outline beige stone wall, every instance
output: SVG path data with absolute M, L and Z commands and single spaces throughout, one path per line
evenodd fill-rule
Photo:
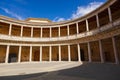
M 68 46 L 66 45 L 62 46 L 61 47 L 61 60 L 64 61 L 68 61 Z
M 40 37 L 41 35 L 41 28 L 33 28 L 33 37 Z
M 7 46 L 0 45 L 0 63 L 4 63 L 5 61 L 6 54 L 6 50 Z
M 67 26 L 63 26 L 65 27 L 60 27 L 60 36 L 67 36 Z
M 86 22 L 84 21 L 80 22 L 78 24 L 79 28 L 78 26 L 79 29 L 79 33 L 86 32 Z
M 20 36 L 21 32 L 21 27 L 19 26 L 12 25 L 11 35 L 16 36 Z
M 21 62 L 24 62 L 29 61 L 30 51 L 30 47 L 24 46 L 22 46 L 21 53 L 22 53 L 21 56 Z
M 0 22 L 0 34 L 4 34 L 8 35 L 9 33 L 9 26 L 11 25 Z
M 59 57 L 59 47 L 57 46 L 52 46 L 52 61 L 58 61 Z
M 91 55 L 92 61 L 94 62 L 98 61 L 96 62 L 101 61 L 100 56 L 100 50 L 98 41 L 93 41 L 95 42 L 90 42 Z
M 70 47 L 71 61 L 78 61 L 78 49 L 76 44 L 72 45 Z
M 32 48 L 32 61 L 40 61 L 40 47 L 35 46 L 33 47 Z
M 42 49 L 42 61 L 49 61 L 49 47 L 47 46 L 43 46 Z
M 52 28 L 52 37 L 58 37 L 58 32 L 59 32 L 58 28 Z

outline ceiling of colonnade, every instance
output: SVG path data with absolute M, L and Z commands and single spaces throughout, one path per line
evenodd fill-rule
M 1 0 L 0 3 L 0 15 L 1 15 L 13 18 L 20 20 L 24 20 L 30 17 L 35 18 L 47 18 L 52 21 L 55 22 L 57 22 L 61 21 L 74 19 L 84 15 L 90 12 L 95 9 L 107 1 L 105 0 Z

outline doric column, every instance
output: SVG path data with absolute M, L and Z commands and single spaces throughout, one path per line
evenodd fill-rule
M 60 27 L 58 27 L 58 35 L 60 38 Z
M 108 9 L 109 21 L 112 22 L 112 19 L 111 10 L 109 6 Z
M 21 31 L 20 35 L 22 38 L 23 32 L 23 26 L 21 26 Z
M 41 39 L 42 37 L 43 28 L 41 26 Z
M 81 61 L 81 57 L 80 46 L 81 45 L 77 44 L 78 52 L 78 61 L 80 62 Z
M 33 37 L 33 27 L 31 27 L 31 37 Z
M 116 38 L 112 37 L 113 49 L 114 50 L 115 62 L 117 65 L 119 63 L 118 56 L 116 48 L 115 39 Z
M 50 45 L 49 50 L 49 61 L 52 61 L 52 53 L 51 55 L 52 51 L 52 47 Z
M 89 62 L 92 62 L 91 55 L 90 43 L 88 41 L 88 52 Z
M 30 46 L 30 55 L 29 60 L 31 63 L 32 59 L 32 46 Z
M 40 46 L 40 62 L 42 62 L 42 46 Z
M 12 24 L 10 24 L 9 29 L 9 36 L 11 36 L 12 26 Z
M 79 29 L 78 22 L 76 22 L 76 26 L 77 34 L 79 34 Z
M 101 40 L 99 40 L 99 45 L 100 51 L 101 63 L 104 63 L 103 52 Z
M 71 54 L 70 49 L 70 45 L 68 45 L 68 61 L 71 61 Z
M 98 13 L 96 16 L 97 27 L 100 27 L 99 20 Z
M 86 30 L 89 31 L 89 29 L 88 20 L 86 18 Z
M 5 63 L 8 63 L 9 57 L 9 50 L 10 46 L 8 45 L 7 44 L 6 54 Z
M 20 44 L 19 49 L 18 60 L 19 64 L 21 60 L 21 46 Z
M 67 36 L 69 36 L 70 35 L 69 26 L 68 24 L 67 26 Z
M 61 45 L 59 45 L 59 61 L 61 61 Z

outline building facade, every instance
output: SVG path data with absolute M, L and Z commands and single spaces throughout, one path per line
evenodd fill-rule
M 36 61 L 38 62 L 49 61 L 47 62 L 56 61 L 66 61 L 71 62 L 69 61 L 74 61 L 99 62 L 103 63 L 107 62 L 119 64 L 120 60 L 120 1 L 118 0 L 108 0 L 107 2 L 100 7 L 88 14 L 80 18 L 68 21 L 60 22 L 50 22 L 46 23 L 46 21 L 44 21 L 45 23 L 34 22 L 24 21 L 17 20 L 3 16 L 0 16 L 0 63 L 13 63 L 32 62 Z

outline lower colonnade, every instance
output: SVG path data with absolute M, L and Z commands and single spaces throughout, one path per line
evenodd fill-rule
M 74 61 L 81 61 L 96 62 L 100 62 L 102 63 L 107 62 L 114 63 L 118 64 L 120 61 L 120 45 L 117 43 L 120 43 L 120 35 L 118 35 L 111 38 L 108 38 L 95 41 L 88 42 L 84 43 L 66 44 L 55 44 L 33 45 L 29 44 L 25 45 L 21 44 L 13 44 L 15 45 L 9 44 L 0 44 L 0 53 L 2 53 L 0 59 L 0 63 L 10 63 L 19 62 L 17 63 L 26 62 L 31 62 L 36 61 L 40 62 L 45 61 L 51 62 L 52 61 L 69 61 L 67 62 Z

